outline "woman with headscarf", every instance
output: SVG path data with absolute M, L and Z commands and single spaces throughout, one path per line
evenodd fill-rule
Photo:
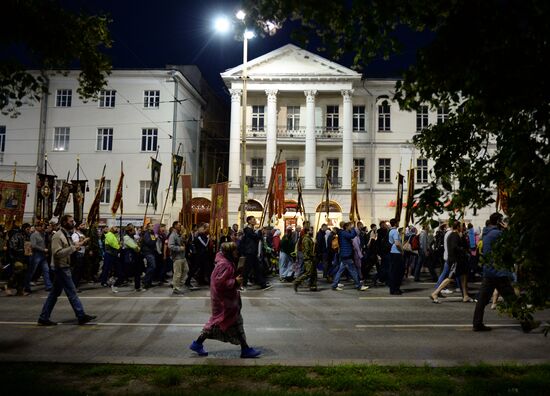
M 241 358 L 255 358 L 262 352 L 248 346 L 246 340 L 241 313 L 242 306 L 239 289 L 243 280 L 242 275 L 237 274 L 236 263 L 239 257 L 236 244 L 232 242 L 222 243 L 221 251 L 216 254 L 215 266 L 211 276 L 210 289 L 212 314 L 196 341 L 193 341 L 189 348 L 200 356 L 207 356 L 208 352 L 204 348 L 203 344 L 206 339 L 213 339 L 241 346 Z

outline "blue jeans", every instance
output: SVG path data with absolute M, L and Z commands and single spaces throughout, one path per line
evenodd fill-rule
M 103 263 L 102 271 L 99 279 L 101 284 L 106 284 L 112 271 L 114 266 L 117 265 L 117 257 L 113 256 L 106 252 L 103 257 L 104 258 Z
M 52 284 L 50 276 L 50 268 L 45 254 L 40 252 L 35 252 L 31 257 L 30 261 L 34 268 L 33 272 L 29 280 L 29 285 L 32 278 L 37 268 L 41 268 L 43 276 L 45 287 L 48 290 L 52 288 Z
M 445 261 L 443 269 L 441 273 L 435 286 L 436 290 L 440 285 L 448 276 L 450 272 L 450 268 L 448 264 L 448 261 Z M 456 284 L 458 288 L 462 289 L 460 281 L 460 277 L 455 277 Z
M 51 314 L 54 308 L 58 298 L 64 289 L 70 303 L 77 318 L 81 319 L 86 315 L 80 300 L 77 295 L 76 289 L 73 282 L 70 268 L 56 268 L 54 271 L 55 277 L 52 288 L 45 302 L 40 315 L 40 319 L 45 320 L 49 320 Z
M 292 261 L 290 256 L 283 252 L 280 252 L 279 261 L 279 274 L 280 278 L 285 278 L 291 276 L 293 272 L 292 267 Z
M 341 260 L 339 268 L 333 280 L 332 287 L 333 289 L 337 287 L 341 276 L 343 272 L 347 269 L 349 273 L 352 277 L 354 281 L 356 287 L 358 290 L 361 286 L 358 275 L 357 270 L 352 257 L 346 258 Z
M 152 283 L 152 279 L 156 269 L 156 259 L 154 255 L 155 254 L 147 254 L 143 257 L 145 257 L 147 264 L 145 275 L 143 279 L 143 283 L 145 287 L 150 287 Z

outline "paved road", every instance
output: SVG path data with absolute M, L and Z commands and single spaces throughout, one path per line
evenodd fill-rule
M 0 361 L 116 362 L 162 364 L 266 364 L 301 365 L 342 363 L 346 362 L 392 364 L 400 363 L 446 365 L 468 362 L 512 362 L 533 363 L 550 362 L 550 339 L 543 336 L 540 329 L 525 335 L 515 321 L 486 308 L 486 323 L 495 329 L 489 333 L 475 333 L 470 330 L 474 304 L 462 303 L 458 297 L 448 297 L 440 305 L 432 304 L 427 297 L 434 284 L 406 282 L 402 288 L 407 292 L 402 296 L 390 296 L 386 288 L 376 288 L 360 293 L 347 284 L 343 292 L 333 291 L 321 280 L 321 291 L 313 293 L 304 289 L 295 295 L 290 284 L 275 282 L 273 288 L 267 291 L 249 290 L 243 294 L 243 314 L 248 342 L 264 351 L 263 357 L 252 361 L 239 359 L 239 347 L 208 340 L 206 346 L 210 353 L 209 358 L 198 358 L 186 346 L 197 336 L 210 313 L 209 293 L 207 289 L 191 292 L 181 297 L 172 297 L 168 287 L 156 287 L 140 294 L 123 288 L 115 295 L 108 290 L 88 284 L 80 295 L 87 312 L 99 316 L 95 323 L 79 327 L 66 298 L 60 298 L 51 319 L 61 322 L 59 326 L 49 328 L 36 326 L 36 319 L 46 296 L 42 290 L 25 297 L 0 297 Z M 550 310 L 537 314 L 538 320 L 550 320 Z

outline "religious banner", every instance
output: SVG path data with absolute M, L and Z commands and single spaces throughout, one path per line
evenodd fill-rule
M 301 180 L 302 179 L 298 178 L 297 183 L 297 188 L 298 196 L 297 201 L 296 214 L 299 213 L 304 217 L 302 218 L 307 218 L 307 217 L 303 200 L 302 191 Z
M 408 169 L 408 187 L 407 202 L 405 216 L 405 227 L 407 227 L 411 221 L 415 222 L 413 217 L 414 193 L 414 175 L 415 171 L 414 168 Z
M 401 218 L 401 214 L 403 205 L 403 190 L 404 176 L 399 173 L 398 174 L 398 186 L 397 191 L 396 206 L 396 210 L 395 215 L 394 217 L 397 223 L 398 225 L 399 223 Z
M 503 213 L 507 215 L 508 213 L 508 207 L 509 193 L 510 189 L 506 190 L 502 184 L 503 183 L 499 183 L 497 191 L 496 204 L 496 211 L 502 210 Z
M 105 177 L 102 176 L 99 183 L 98 187 L 96 191 L 95 197 L 89 210 L 87 218 L 87 224 L 89 227 L 94 224 L 99 222 L 100 208 L 100 203 L 104 188 L 105 181 Z
M 158 188 L 160 180 L 160 176 L 161 168 L 162 164 L 158 161 L 153 158 L 151 158 L 152 163 L 151 164 L 151 202 L 156 212 L 157 209 L 157 202 L 158 204 L 157 198 Z
M 71 183 L 72 187 L 73 203 L 73 217 L 76 225 L 83 223 L 84 204 L 87 180 L 72 180 Z
M 228 181 L 211 185 L 211 198 L 210 231 L 212 236 L 217 239 L 217 236 L 220 230 L 228 226 L 228 213 L 227 209 L 228 203 Z
M 4 181 L 0 181 L 0 223 L 5 225 L 6 228 L 10 228 L 13 223 L 20 225 L 22 223 L 24 214 L 27 188 L 27 183 Z
M 64 214 L 65 208 L 69 198 L 72 187 L 70 182 L 63 181 L 61 189 L 58 194 L 56 200 L 56 206 L 54 212 L 53 211 L 54 216 L 60 217 Z
M 274 214 L 280 219 L 285 211 L 285 202 L 286 174 L 286 162 L 281 162 L 273 166 L 272 171 L 271 193 L 269 199 L 269 219 L 271 220 Z
M 112 204 L 111 209 L 113 216 L 115 216 L 117 212 L 119 207 L 120 207 L 121 211 L 121 215 L 123 212 L 123 186 L 124 174 L 122 166 L 122 162 L 121 164 L 121 172 L 119 180 L 116 191 L 115 192 L 115 197 Z
M 35 215 L 37 220 L 49 221 L 53 215 L 54 185 L 56 177 L 55 175 L 37 174 L 37 178 L 36 191 L 37 191 L 36 202 Z
M 176 195 L 178 186 L 179 178 L 183 163 L 183 157 L 176 154 L 173 154 L 172 159 L 172 194 L 172 205 L 176 200 Z
M 192 223 L 193 225 L 192 216 L 192 179 L 190 174 L 181 175 L 182 187 L 182 195 L 183 193 L 182 202 L 182 207 L 181 211 L 182 217 L 182 226 L 189 231 L 192 229 Z
M 358 169 L 352 170 L 351 185 L 351 205 L 349 217 L 350 221 L 355 222 L 361 220 L 358 208 L 357 191 Z

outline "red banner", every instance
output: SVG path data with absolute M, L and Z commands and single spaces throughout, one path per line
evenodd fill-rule
M 0 223 L 10 227 L 14 222 L 19 225 L 22 223 L 24 214 L 26 197 L 27 185 L 26 183 L 4 181 L 0 181 Z
M 220 230 L 228 226 L 228 182 L 212 184 L 211 189 L 211 200 L 210 231 L 212 236 L 216 238 Z
M 182 226 L 186 229 L 190 231 L 192 227 L 192 179 L 190 174 L 181 175 L 182 187 L 182 195 L 183 193 L 182 202 L 182 207 L 181 211 L 182 219 Z
M 115 197 L 112 204 L 111 209 L 113 216 L 115 216 L 118 210 L 119 206 L 121 210 L 121 216 L 123 213 L 123 187 L 124 173 L 121 164 L 121 172 L 119 180 L 115 194 Z
M 272 192 L 273 208 L 273 214 L 276 214 L 279 219 L 282 218 L 285 211 L 285 199 L 286 177 L 286 162 L 283 162 L 276 164 L 273 170 L 273 188 Z

